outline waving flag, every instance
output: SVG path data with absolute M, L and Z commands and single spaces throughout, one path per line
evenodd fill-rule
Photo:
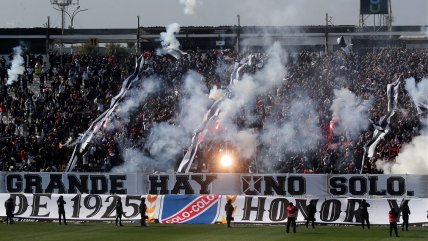
M 400 77 L 394 82 L 387 85 L 388 110 L 388 113 L 380 118 L 379 122 L 377 123 L 372 122 L 372 124 L 375 129 L 373 136 L 369 142 L 364 146 L 364 153 L 362 161 L 361 170 L 360 172 L 362 173 L 365 162 L 365 157 L 373 158 L 374 154 L 376 148 L 381 139 L 388 134 L 390 130 L 390 126 L 389 126 L 391 118 L 395 113 L 396 111 L 398 100 L 398 90 L 400 82 Z
M 144 59 L 142 55 L 136 60 L 136 64 L 134 73 L 123 81 L 121 90 L 116 96 L 112 98 L 111 102 L 110 107 L 94 120 L 84 134 L 77 140 L 77 144 L 75 147 L 66 169 L 65 172 L 70 172 L 74 169 L 78 159 L 78 155 L 84 152 L 87 146 L 91 141 L 92 139 L 107 122 L 111 119 L 112 115 L 126 95 L 127 91 L 130 89 L 135 81 L 140 79 L 140 75 L 142 68 L 144 64 Z
M 199 148 L 199 145 L 203 142 L 208 131 L 207 127 L 212 125 L 217 119 L 220 111 L 219 105 L 223 101 L 223 97 L 213 103 L 209 110 L 205 114 L 202 125 L 194 131 L 192 138 L 191 144 L 181 162 L 177 171 L 177 172 L 182 173 L 188 173 L 193 162 L 195 156 Z
M 351 44 L 348 45 L 345 41 L 344 37 L 342 36 L 337 39 L 337 42 L 340 48 L 347 54 L 351 53 L 350 52 L 350 47 L 353 45 Z

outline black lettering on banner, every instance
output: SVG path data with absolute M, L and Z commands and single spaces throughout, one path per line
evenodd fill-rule
M 109 177 L 111 184 L 111 186 L 110 193 L 115 194 L 126 194 L 128 189 L 124 188 L 124 182 L 122 182 L 127 180 L 127 176 L 125 175 L 110 175 Z
M 45 191 L 45 193 L 53 193 L 54 188 L 55 189 L 58 189 L 58 193 L 65 193 L 65 189 L 64 185 L 62 181 L 62 174 L 50 174 L 50 180 L 48 185 Z
M 362 176 L 351 176 L 353 177 L 349 178 L 349 192 L 353 195 L 364 195 L 367 191 L 367 180 Z M 357 183 L 359 183 L 360 188 L 358 191 L 357 188 Z
M 307 201 L 309 201 L 308 203 L 313 202 L 316 207 L 318 200 L 318 199 L 307 200 L 305 199 L 296 199 L 296 206 L 298 209 L 300 213 L 302 213 L 303 216 L 305 220 L 308 216 L 307 210 Z
M 353 222 L 355 216 L 355 222 L 359 223 L 361 222 L 361 218 L 359 208 L 361 200 L 357 199 L 348 199 L 347 202 L 348 202 L 347 206 L 345 219 L 344 222 Z M 356 209 L 356 203 L 358 203 L 358 207 Z
M 288 177 L 288 191 L 290 195 L 304 195 L 306 192 L 305 186 L 306 186 L 305 178 L 301 176 L 292 176 Z M 294 184 L 297 180 L 297 189 L 296 191 L 295 186 Z
M 286 209 L 289 203 L 287 199 L 283 198 L 276 198 L 271 201 L 269 212 L 269 217 L 271 221 L 282 221 L 286 219 L 287 218 L 287 214 Z
M 401 196 L 405 194 L 405 180 L 403 177 L 397 176 L 392 176 L 394 177 L 389 177 L 387 180 L 387 191 L 390 195 L 395 196 Z M 395 190 L 395 186 L 394 188 L 396 182 L 398 182 L 398 190 Z
M 377 188 L 377 186 L 378 176 L 368 176 L 369 184 L 370 185 L 369 190 L 369 195 L 373 195 L 384 196 L 386 195 L 386 190 L 384 189 L 378 191 Z
M 108 200 L 113 199 L 112 201 L 107 207 L 105 212 L 102 216 L 102 218 L 115 218 L 115 217 L 111 215 L 115 210 L 115 208 L 117 201 L 120 197 L 118 196 L 108 196 L 105 200 L 106 203 L 111 202 Z
M 210 191 L 208 190 L 208 186 L 215 180 L 217 179 L 217 175 L 210 175 L 206 174 L 208 175 L 193 175 L 191 176 L 192 180 L 196 181 L 200 186 L 200 190 L 199 194 L 210 194 Z M 204 182 L 203 177 L 205 177 L 205 181 Z
M 253 197 L 245 197 L 245 199 L 243 211 L 244 211 L 242 220 L 250 220 L 251 215 L 251 211 L 256 211 L 256 217 L 254 221 L 263 221 L 263 215 L 265 210 L 264 205 L 265 207 L 265 202 L 266 198 L 264 197 L 257 197 L 257 202 L 258 200 L 257 206 L 251 206 L 252 201 Z
M 25 188 L 24 192 L 27 193 L 33 193 L 33 187 L 35 187 L 35 189 L 34 193 L 43 193 L 42 184 L 42 179 L 40 175 L 34 174 L 26 174 L 24 175 L 25 181 Z
M 241 176 L 242 186 L 243 193 L 246 195 L 259 195 L 261 192 L 261 183 L 262 177 L 260 176 Z
M 347 192 L 347 186 L 346 184 L 347 180 L 345 177 L 341 177 L 340 176 L 336 177 L 331 177 L 329 181 L 330 186 L 329 190 L 330 194 L 335 195 L 345 195 Z
M 90 218 L 96 215 L 100 210 L 102 206 L 102 200 L 100 196 L 98 195 L 90 194 L 92 195 L 87 195 L 84 199 L 84 207 L 89 210 L 94 210 L 91 214 L 87 215 L 86 218 Z M 92 204 L 91 200 L 94 200 L 95 203 Z
M 92 186 L 91 187 L 91 194 L 103 194 L 107 193 L 108 187 L 107 188 L 108 183 L 107 178 L 103 175 L 91 175 L 90 178 Z M 100 184 L 101 186 L 98 185 Z
M 21 175 L 17 174 L 9 174 L 11 175 L 7 175 L 6 180 L 7 186 L 7 190 L 9 193 L 13 193 L 22 192 L 22 183 L 23 179 Z
M 183 189 L 185 190 L 185 194 L 193 194 L 195 193 L 191 186 L 189 182 L 189 176 L 187 175 L 177 175 L 176 177 L 176 181 L 173 189 L 171 192 L 171 194 L 178 194 L 181 192 L 179 191 Z
M 29 205 L 28 206 L 28 201 L 25 195 L 23 194 L 11 194 L 10 196 L 13 200 L 14 204 L 19 208 L 15 211 L 14 215 L 18 216 L 24 214 L 26 211 Z
M 79 175 L 79 181 L 75 175 L 68 175 L 68 182 L 69 184 L 68 193 L 79 193 L 76 191 L 78 190 L 80 194 L 81 193 L 89 193 L 88 186 L 88 175 Z M 77 188 L 77 190 L 75 189 Z
M 124 217 L 128 218 L 132 218 L 137 216 L 139 213 L 139 204 L 141 200 L 141 197 L 139 196 L 131 195 L 127 195 L 126 198 L 125 202 L 125 206 L 127 207 L 129 206 L 133 208 L 133 212 L 129 215 L 127 215 L 127 212 L 124 212 Z M 136 203 L 131 203 L 131 200 L 134 200 L 138 202 Z
M 71 200 L 73 203 L 72 208 L 73 206 L 73 211 L 72 218 L 79 218 L 80 214 L 80 210 L 82 206 L 81 205 L 81 195 L 79 194 L 75 195 Z
M 276 179 L 275 181 L 274 176 L 264 176 L 265 186 L 264 196 L 265 195 L 274 195 L 273 189 L 274 190 L 277 195 L 286 195 L 285 186 L 286 177 L 284 176 L 276 176 L 275 175 Z
M 42 208 L 47 209 L 47 202 L 43 203 L 41 203 L 41 198 L 44 197 L 51 199 L 51 194 L 33 194 L 33 202 L 32 207 L 33 205 L 31 216 L 34 217 L 49 217 L 50 212 L 48 212 L 44 214 L 40 214 L 40 212 Z
M 150 189 L 149 194 L 169 194 L 168 185 L 169 176 L 167 175 L 152 175 L 154 176 L 149 176 L 150 185 Z M 160 190 L 158 193 L 158 188 L 160 188 Z M 160 181 L 157 180 L 160 179 Z
M 324 202 L 321 207 L 320 218 L 322 221 L 327 222 L 332 222 L 338 220 L 339 216 L 340 218 L 341 208 L 341 203 L 339 200 L 333 199 L 329 199 Z

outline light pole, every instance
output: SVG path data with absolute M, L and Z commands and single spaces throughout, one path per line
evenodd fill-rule
M 65 13 L 69 14 L 66 11 L 67 8 L 72 5 L 79 5 L 79 0 L 50 0 L 52 5 L 56 6 L 59 8 L 52 7 L 56 10 L 60 11 L 61 13 L 61 35 L 64 35 L 64 13 Z M 63 43 L 61 39 L 60 44 L 60 46 L 61 66 L 63 65 Z
M 74 29 L 74 24 L 73 26 L 74 20 L 74 18 L 78 13 L 89 10 L 87 9 L 80 9 L 80 6 L 77 6 L 77 7 L 71 14 L 66 11 L 64 12 L 69 16 L 70 20 L 70 27 L 68 28 L 73 29 Z
M 51 0 L 51 4 L 58 7 L 52 7 L 56 10 L 60 11 L 61 13 L 61 33 L 63 36 L 64 32 L 64 13 L 66 13 L 66 9 L 70 6 L 73 5 L 77 5 L 79 4 L 79 0 Z

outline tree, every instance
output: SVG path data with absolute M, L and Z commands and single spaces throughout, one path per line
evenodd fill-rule
M 88 55 L 93 56 L 98 55 L 98 51 L 97 46 L 90 45 L 89 43 L 83 43 L 79 48 L 79 50 L 80 54 L 84 55 Z
M 112 54 L 116 55 L 117 56 L 122 56 L 128 54 L 128 50 L 119 44 L 109 43 L 111 44 L 106 44 L 107 54 L 111 55 Z

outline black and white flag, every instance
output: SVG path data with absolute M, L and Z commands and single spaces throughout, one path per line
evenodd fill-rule
M 361 172 L 362 173 L 365 163 L 365 159 L 367 155 L 368 159 L 373 157 L 377 146 L 381 139 L 382 139 L 388 134 L 390 130 L 390 126 L 389 126 L 391 118 L 395 113 L 396 111 L 398 100 L 398 90 L 400 82 L 400 77 L 394 82 L 387 85 L 388 110 L 387 114 L 381 117 L 379 121 L 376 123 L 372 121 L 372 124 L 375 130 L 373 136 L 369 142 L 364 146 L 364 153 L 362 161 Z
M 200 145 L 205 139 L 205 137 L 208 133 L 209 129 L 218 118 L 220 111 L 220 103 L 224 100 L 222 96 L 221 98 L 215 101 L 205 115 L 201 126 L 197 128 L 194 132 L 192 137 L 191 144 L 187 150 L 185 155 L 182 160 L 177 171 L 177 172 L 182 173 L 187 173 L 190 169 Z
M 78 159 L 78 155 L 82 153 L 86 150 L 87 145 L 91 142 L 93 138 L 103 127 L 107 122 L 111 120 L 113 114 L 120 104 L 126 95 L 129 89 L 132 88 L 134 82 L 140 79 L 140 73 L 142 72 L 142 68 L 144 64 L 144 59 L 142 55 L 136 60 L 136 64 L 134 73 L 124 80 L 120 92 L 116 96 L 112 98 L 111 102 L 110 107 L 106 110 L 92 122 L 88 129 L 82 134 L 76 142 L 76 145 L 73 152 L 66 169 L 65 172 L 71 172 L 75 168 Z
M 340 48 L 347 54 L 351 53 L 350 52 L 350 49 L 352 45 L 353 44 L 347 44 L 343 36 L 342 36 L 337 39 L 337 42 Z

